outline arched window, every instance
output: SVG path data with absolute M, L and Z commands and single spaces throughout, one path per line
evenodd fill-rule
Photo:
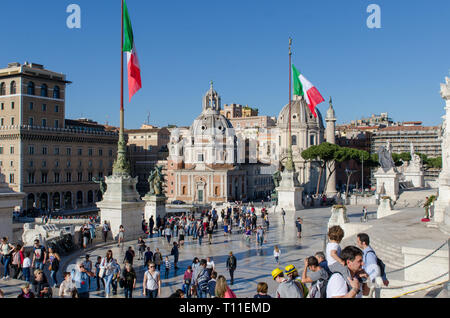
M 219 196 L 220 195 L 220 191 L 218 185 L 217 187 L 216 185 L 215 190 L 214 192 L 215 196 Z
M 43 97 L 48 97 L 48 88 L 46 84 L 42 84 L 41 89 L 41 94 L 39 94 Z
M 29 82 L 27 88 L 27 94 L 30 95 L 35 95 L 35 84 L 33 82 Z
M 16 82 L 14 81 L 12 81 L 10 85 L 10 94 L 12 95 L 16 94 Z
M 0 96 L 6 95 L 6 86 L 4 82 L 0 83 Z
M 60 99 L 60 88 L 57 86 L 55 86 L 53 90 L 53 98 L 58 99 Z

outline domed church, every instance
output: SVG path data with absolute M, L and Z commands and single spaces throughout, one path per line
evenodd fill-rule
M 171 201 L 179 200 L 191 203 L 203 204 L 213 202 L 224 202 L 247 199 L 247 184 L 248 170 L 238 157 L 238 139 L 234 133 L 232 125 L 226 117 L 220 114 L 221 106 L 221 99 L 211 83 L 211 87 L 203 98 L 201 114 L 196 118 L 190 128 L 185 130 L 177 129 L 172 131 L 169 146 L 169 155 L 167 165 L 167 186 L 166 195 Z
M 317 119 L 312 113 L 303 97 L 294 96 L 291 105 L 291 122 L 292 140 L 293 160 L 300 184 L 303 186 L 306 193 L 311 193 L 315 192 L 319 175 L 319 164 L 314 162 L 306 162 L 301 156 L 301 152 L 312 146 L 321 144 L 324 140 L 325 129 L 320 111 L 316 107 Z M 289 133 L 288 129 L 289 115 L 289 103 L 281 111 L 278 117 L 277 126 L 279 129 L 279 157 L 282 164 L 284 165 L 286 161 L 288 152 L 288 139 Z M 321 185 L 323 188 L 325 178 L 323 178 Z

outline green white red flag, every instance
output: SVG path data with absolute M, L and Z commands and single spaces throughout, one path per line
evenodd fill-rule
M 134 40 L 133 32 L 131 22 L 125 0 L 124 1 L 124 17 L 123 15 L 124 23 L 124 41 L 123 52 L 127 52 L 127 62 L 128 78 L 129 98 L 130 102 L 133 96 L 138 90 L 142 88 L 140 70 L 140 66 L 135 45 Z
M 294 95 L 303 96 L 311 111 L 313 115 L 317 118 L 317 114 L 315 109 L 318 104 L 324 102 L 324 99 L 320 93 L 315 86 L 311 83 L 296 69 L 294 65 L 292 65 L 294 82 Z

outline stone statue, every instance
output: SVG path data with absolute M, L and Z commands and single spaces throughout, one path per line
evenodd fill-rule
M 377 152 L 379 160 L 381 167 L 385 173 L 390 170 L 390 169 L 395 168 L 395 164 L 392 158 L 392 151 L 390 143 L 389 144 L 389 140 L 386 145 L 387 146 L 382 146 L 379 148 Z
M 275 187 L 276 188 L 278 188 L 280 184 L 282 178 L 281 177 L 281 173 L 278 169 L 273 175 L 274 176 L 272 176 Z
M 107 189 L 107 185 L 105 181 L 105 178 L 101 178 L 97 180 L 98 179 L 94 178 L 92 179 L 94 183 L 96 183 L 100 185 L 100 190 L 102 194 L 103 196 L 104 194 L 105 193 Z
M 155 166 L 155 168 L 151 173 L 148 180 L 150 188 L 150 190 L 149 194 L 151 195 L 160 196 L 164 196 L 164 187 L 163 189 L 164 179 L 165 175 L 162 172 L 162 167 L 160 166 Z

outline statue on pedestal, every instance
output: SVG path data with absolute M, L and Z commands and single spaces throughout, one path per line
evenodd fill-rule
M 162 167 L 160 166 L 155 166 L 155 168 L 151 173 L 148 180 L 150 188 L 150 190 L 149 194 L 151 195 L 160 196 L 164 196 L 164 189 L 163 184 L 164 186 L 164 178 L 165 176 L 162 172 Z
M 381 167 L 385 173 L 389 171 L 390 169 L 395 168 L 395 164 L 392 158 L 392 148 L 389 141 L 387 141 L 386 146 L 380 146 L 377 152 L 379 161 Z
M 96 183 L 100 185 L 100 190 L 102 194 L 102 196 L 104 195 L 107 189 L 107 185 L 105 181 L 105 178 L 101 178 L 97 180 L 98 179 L 94 178 L 92 179 L 94 183 Z

